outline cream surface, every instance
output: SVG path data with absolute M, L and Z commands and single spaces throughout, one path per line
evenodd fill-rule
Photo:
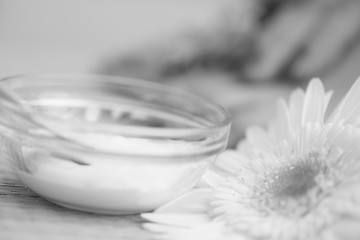
M 72 208 L 99 213 L 114 214 L 123 214 L 145 212 L 153 209 L 188 190 L 194 186 L 206 168 L 210 159 L 194 160 L 189 158 L 185 159 L 163 159 L 157 162 L 151 159 L 145 160 L 117 155 L 77 154 L 76 157 L 83 159 L 91 165 L 80 165 L 70 161 L 66 161 L 38 150 L 22 148 L 22 152 L 28 172 L 18 172 L 19 176 L 28 187 L 40 195 L 59 204 Z M 95 145 L 102 150 L 112 150 L 116 149 L 129 154 L 143 151 L 147 153 L 159 153 L 170 154 L 175 151 L 189 151 L 197 146 L 186 142 L 156 141 L 137 139 L 129 140 L 123 137 L 95 134 L 85 134 L 71 137 L 88 144 Z

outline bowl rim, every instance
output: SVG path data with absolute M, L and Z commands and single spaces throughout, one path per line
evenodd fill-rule
M 103 74 L 83 73 L 36 73 L 34 74 L 20 74 L 8 76 L 0 78 L 0 84 L 17 79 L 32 77 L 41 78 L 58 78 L 67 79 L 73 78 L 96 79 L 103 78 L 115 84 L 119 83 L 119 82 L 137 86 L 145 87 L 151 89 L 158 89 L 170 92 L 187 95 L 191 97 L 194 97 L 202 101 L 207 102 L 215 107 L 217 111 L 221 112 L 223 115 L 223 120 L 213 126 L 207 128 L 216 128 L 220 127 L 225 126 L 231 123 L 232 119 L 231 113 L 225 108 L 219 104 L 212 100 L 206 97 L 198 95 L 189 91 L 173 87 L 160 83 L 152 81 L 135 78 L 128 77 L 107 75 Z M 192 129 L 197 129 L 195 128 L 189 128 Z
M 135 130 L 143 130 L 144 136 L 168 137 L 170 131 L 172 137 L 191 137 L 197 135 L 201 135 L 222 132 L 229 136 L 232 119 L 231 113 L 227 109 L 210 99 L 187 91 L 156 82 L 141 79 L 119 76 L 114 76 L 101 74 L 85 73 L 31 73 L 29 74 L 20 74 L 4 77 L 0 79 L 0 84 L 5 85 L 10 84 L 12 81 L 32 78 L 60 78 L 64 80 L 77 79 L 87 80 L 91 79 L 96 80 L 102 79 L 108 81 L 105 83 L 116 84 L 122 83 L 130 86 L 146 88 L 150 90 L 160 90 L 176 94 L 182 97 L 187 96 L 209 104 L 216 113 L 220 113 L 222 119 L 210 126 L 206 126 L 205 128 L 196 127 L 174 128 L 162 128 L 135 126 L 129 126 L 121 129 L 121 133 L 131 134 Z M 226 139 L 225 147 L 220 145 L 225 145 L 220 143 L 224 141 L 224 136 L 219 136 L 215 141 L 209 145 L 207 151 L 214 151 L 215 149 L 223 149 L 226 147 L 228 139 Z M 30 133 L 24 131 L 20 133 L 30 138 L 35 136 Z M 49 140 L 48 136 L 43 138 Z

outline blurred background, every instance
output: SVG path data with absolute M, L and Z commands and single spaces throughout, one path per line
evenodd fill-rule
M 44 72 L 83 72 L 125 76 L 155 81 L 191 91 L 212 99 L 230 110 L 234 118 L 230 143 L 230 147 L 243 137 L 246 126 L 253 124 L 265 124 L 274 114 L 275 101 L 279 97 L 287 97 L 290 91 L 297 87 L 304 87 L 312 77 L 321 77 L 327 89 L 336 91 L 330 108 L 334 106 L 360 74 L 360 0 L 193 0 L 189 1 L 173 0 L 104 0 L 100 1 L 96 0 L 34 0 L 30 1 L 14 0 L 0 0 L 0 77 L 17 74 Z

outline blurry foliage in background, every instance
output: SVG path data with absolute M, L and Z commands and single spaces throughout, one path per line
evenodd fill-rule
M 109 60 L 100 71 L 107 74 L 127 76 L 152 80 L 184 88 L 213 99 L 231 110 L 234 120 L 230 146 L 232 146 L 243 136 L 245 127 L 251 124 L 261 124 L 267 122 L 273 111 L 274 99 L 278 96 L 287 95 L 288 90 L 296 86 L 304 86 L 311 77 L 318 76 L 325 78 L 333 73 L 341 63 L 360 43 L 360 0 L 225 0 L 223 9 L 219 10 L 218 24 L 209 29 L 192 29 L 185 33 L 155 43 Z

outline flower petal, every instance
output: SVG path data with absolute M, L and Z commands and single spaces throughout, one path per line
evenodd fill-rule
M 304 102 L 305 94 L 303 90 L 301 89 L 297 89 L 291 94 L 290 98 L 289 107 L 289 112 L 291 120 L 290 122 L 291 122 L 292 129 L 294 130 L 301 126 L 302 112 Z
M 189 213 L 183 214 L 177 214 L 159 213 L 161 214 L 155 213 L 145 213 L 141 215 L 141 216 L 145 219 L 152 222 L 157 223 L 174 226 L 177 227 L 194 227 L 194 226 L 206 223 L 210 221 L 210 219 L 205 213 L 201 214 L 193 214 Z
M 327 98 L 328 98 L 325 93 L 324 87 L 320 79 L 316 78 L 315 78 L 310 81 L 310 82 L 307 88 L 304 100 L 302 115 L 301 124 L 304 125 L 309 122 L 322 124 L 324 121 L 325 112 L 327 105 Z
M 268 152 L 272 151 L 272 149 L 275 143 L 269 136 L 269 135 L 262 127 L 258 126 L 250 126 L 246 131 L 246 138 L 249 143 L 253 146 L 257 148 L 261 149 Z
M 155 210 L 154 213 L 160 214 L 161 213 L 201 213 L 206 212 L 209 199 L 212 197 L 213 193 L 214 192 L 210 189 L 196 189 L 184 194 L 176 199 L 175 199 L 164 205 Z
M 240 153 L 236 151 L 232 150 L 226 150 L 226 151 L 219 155 L 216 160 L 214 164 L 214 168 L 217 168 L 227 173 L 227 175 L 234 175 L 238 174 L 241 170 L 243 163 L 248 161 L 247 158 Z
M 212 188 L 216 187 L 223 182 L 225 178 L 221 176 L 220 177 L 219 170 L 217 169 L 209 168 L 202 177 L 200 181 L 197 185 L 197 187 L 204 188 L 208 187 L 212 187 Z
M 186 227 L 182 227 L 156 223 L 149 223 L 143 224 L 144 228 L 154 233 L 153 238 L 159 240 L 218 240 L 226 238 L 228 240 L 249 240 L 244 236 L 233 232 L 225 231 L 228 229 L 224 226 L 224 222 L 218 221 L 213 221 L 202 224 Z
M 360 114 L 360 76 L 355 82 L 351 88 L 338 106 L 335 110 L 330 117 L 328 122 L 337 124 L 338 123 L 339 123 L 343 120 L 345 120 L 345 124 L 357 125 Z
M 277 115 L 274 121 L 269 124 L 269 133 L 273 140 L 273 141 L 277 142 L 285 140 L 290 140 L 291 136 L 291 131 L 292 131 L 290 123 L 290 116 L 288 108 L 284 100 L 285 99 L 279 99 L 277 106 Z
M 359 239 L 360 233 L 359 223 L 360 219 L 357 219 L 345 218 L 340 221 L 337 222 L 332 228 L 332 230 L 338 238 L 338 239 L 357 240 Z

